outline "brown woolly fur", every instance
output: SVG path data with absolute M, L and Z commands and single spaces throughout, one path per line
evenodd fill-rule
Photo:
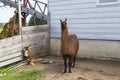
M 79 49 L 79 41 L 76 35 L 74 34 L 69 35 L 68 32 L 67 23 L 67 19 L 65 19 L 65 21 L 60 20 L 61 24 L 61 53 L 63 57 L 64 61 L 65 69 L 64 68 L 64 73 L 66 73 L 67 67 L 67 57 L 69 60 L 69 71 L 71 74 L 71 66 L 75 67 L 73 66 L 75 66 L 75 61 L 77 53 Z
M 28 46 L 26 46 L 24 47 L 25 51 L 25 54 L 24 54 L 28 59 L 28 61 L 27 62 L 32 65 L 34 65 L 36 61 L 36 58 L 35 57 L 30 50 Z

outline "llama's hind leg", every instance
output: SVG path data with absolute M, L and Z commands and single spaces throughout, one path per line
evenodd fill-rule
M 72 66 L 74 69 L 75 65 L 76 57 L 73 58 L 73 64 Z
M 67 67 L 67 57 L 65 55 L 63 59 L 64 59 L 64 64 L 65 68 L 64 69 L 64 73 L 66 73 Z
M 73 72 L 71 71 L 72 61 L 72 57 L 69 57 L 69 73 Z

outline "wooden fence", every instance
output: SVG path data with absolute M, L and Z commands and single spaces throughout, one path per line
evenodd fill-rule
M 46 55 L 49 49 L 49 29 L 48 25 L 43 25 L 39 26 L 35 27 L 36 26 L 30 27 L 24 27 L 22 28 L 23 32 L 22 30 L 23 36 L 22 35 L 23 39 L 22 40 L 20 35 L 18 36 L 16 36 L 9 38 L 1 40 L 0 41 L 0 67 L 16 62 L 22 60 L 22 54 L 21 49 L 22 51 L 22 45 L 25 46 L 30 46 L 30 48 L 33 54 L 37 54 L 37 56 Z

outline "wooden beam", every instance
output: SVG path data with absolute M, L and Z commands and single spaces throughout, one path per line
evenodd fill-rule
M 0 67 L 13 63 L 18 61 L 22 60 L 22 57 L 20 56 L 15 58 L 2 62 L 0 62 Z

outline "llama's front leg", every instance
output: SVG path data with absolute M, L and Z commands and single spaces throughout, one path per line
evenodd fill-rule
M 71 69 L 72 63 L 72 57 L 69 57 L 69 73 L 72 73 Z
M 64 64 L 65 68 L 64 69 L 64 73 L 66 73 L 67 67 L 67 58 L 68 57 L 64 56 Z

